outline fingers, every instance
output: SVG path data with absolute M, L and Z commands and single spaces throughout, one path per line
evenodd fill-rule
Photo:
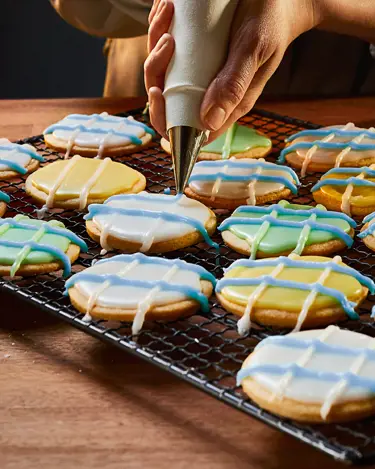
M 148 32 L 148 49 L 149 53 L 152 51 L 160 39 L 164 34 L 168 32 L 173 16 L 174 10 L 174 6 L 172 2 L 167 0 L 161 0 L 158 4 L 155 12 L 152 16 Z M 150 15 L 151 18 L 151 12 Z
M 150 13 L 148 19 L 149 24 L 151 24 L 152 20 L 155 15 L 155 14 L 158 9 L 159 5 L 161 1 L 162 0 L 154 0 L 152 8 L 151 7 Z
M 168 139 L 166 131 L 166 124 L 165 103 L 162 91 L 159 87 L 151 87 L 148 94 L 149 98 L 150 114 L 150 119 L 153 126 L 161 136 Z
M 145 85 L 147 92 L 152 87 L 157 87 L 163 90 L 164 86 L 165 74 L 169 63 L 173 55 L 174 49 L 174 40 L 172 36 L 166 33 L 160 39 L 154 49 L 147 58 L 144 64 Z
M 246 114 L 252 109 L 263 90 L 266 84 L 277 68 L 281 60 L 276 54 L 270 58 L 265 64 L 261 66 L 255 74 L 253 79 L 241 102 L 233 111 L 227 119 L 224 125 L 217 131 L 210 133 L 208 143 L 216 139 L 234 123 Z

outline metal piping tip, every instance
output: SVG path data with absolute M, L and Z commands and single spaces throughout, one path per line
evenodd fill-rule
M 187 126 L 178 126 L 170 128 L 168 132 L 171 146 L 171 151 L 175 178 L 176 192 L 179 194 L 183 193 L 188 183 L 189 178 L 201 148 L 208 138 L 208 132 Z

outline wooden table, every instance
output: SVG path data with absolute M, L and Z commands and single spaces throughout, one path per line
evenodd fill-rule
M 154 469 L 170 467 L 174 469 L 197 468 L 213 469 L 236 468 L 266 469 L 317 468 L 333 469 L 344 467 L 315 450 L 221 403 L 166 373 L 132 356 L 117 350 L 82 333 L 40 311 L 2 293 L 0 311 L 0 465 L 2 469 L 82 468 L 103 469 L 131 468 Z M 142 105 L 142 101 L 125 99 L 0 101 L 0 136 L 16 139 L 40 133 L 47 125 L 72 112 L 92 113 L 106 111 L 114 113 Z M 262 103 L 263 108 L 323 124 L 335 124 L 354 120 L 358 125 L 369 126 L 375 124 L 375 99 L 363 99 Z

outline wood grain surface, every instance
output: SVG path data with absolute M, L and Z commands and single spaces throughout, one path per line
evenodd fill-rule
M 315 450 L 233 409 L 156 368 L 84 334 L 7 294 L 1 294 L 0 319 L 0 469 L 52 469 L 91 468 L 95 469 L 140 468 L 154 469 L 165 468 L 181 469 L 194 468 L 216 469 L 233 468 L 267 469 L 316 468 L 335 469 L 343 466 Z M 16 139 L 40 133 L 47 125 L 71 112 L 117 112 L 141 105 L 139 100 L 99 99 L 85 100 L 73 100 L 0 101 L 0 136 Z M 350 121 L 367 126 L 375 124 L 375 99 L 339 100 L 261 103 L 263 108 L 324 124 L 344 123 Z

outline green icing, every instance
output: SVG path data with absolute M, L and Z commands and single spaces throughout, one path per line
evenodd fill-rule
M 3 226 L 0 229 L 0 239 L 3 240 L 28 242 L 36 235 L 37 231 L 11 227 L 4 232 Z M 59 249 L 65 253 L 68 249 L 70 244 L 70 240 L 63 236 L 45 233 L 40 238 L 38 237 L 38 243 L 48 245 Z M 56 260 L 54 256 L 47 252 L 35 251 L 31 251 L 22 262 L 22 264 L 42 264 L 52 262 Z M 19 248 L 8 247 L 0 245 L 0 265 L 12 265 L 22 250 Z M 41 220 L 27 219 L 27 224 L 39 227 L 44 223 L 46 223 Z M 62 227 L 64 226 L 56 222 L 53 226 Z
M 269 147 L 272 141 L 268 138 L 259 134 L 256 130 L 242 125 L 235 124 L 234 133 L 230 148 L 230 154 L 241 153 L 256 147 Z M 202 152 L 222 154 L 225 147 L 226 137 L 227 133 L 233 129 L 229 129 L 228 131 L 209 144 L 203 147 Z
M 301 233 L 301 228 L 284 227 L 271 225 L 262 239 L 259 244 L 258 249 L 263 252 L 270 255 L 294 249 L 298 243 Z M 231 225 L 229 229 L 232 233 L 242 239 L 248 240 L 250 245 L 258 233 L 261 225 L 261 221 L 258 225 Z M 326 231 L 312 229 L 309 235 L 305 246 L 327 242 L 336 238 L 334 233 L 330 233 Z M 302 221 L 308 218 L 306 215 L 298 215 L 298 209 L 308 210 L 314 207 L 303 205 L 288 204 L 286 208 L 296 210 L 296 215 L 278 215 L 277 220 L 298 221 Z M 351 228 L 347 221 L 335 218 L 325 218 L 317 216 L 316 222 L 340 228 L 346 233 L 350 232 Z M 241 212 L 240 209 L 231 215 L 237 217 L 260 218 L 265 215 L 261 213 Z

